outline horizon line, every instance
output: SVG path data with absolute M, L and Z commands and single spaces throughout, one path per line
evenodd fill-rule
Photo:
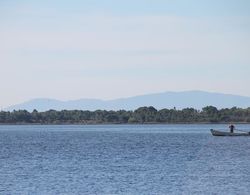
M 28 103 L 35 100 L 43 100 L 54 101 L 58 101 L 64 103 L 73 101 L 88 100 L 94 100 L 98 101 L 107 102 L 117 100 L 119 100 L 133 98 L 145 96 L 155 95 L 167 93 L 181 93 L 196 92 L 207 93 L 212 94 L 225 95 L 242 97 L 246 98 L 250 98 L 250 96 L 245 95 L 241 95 L 228 93 L 212 91 L 194 90 L 183 90 L 179 91 L 167 91 L 151 93 L 140 94 L 138 95 L 124 97 L 120 97 L 111 99 L 107 99 L 91 98 L 85 98 L 71 99 L 65 100 L 54 98 L 41 97 L 39 98 L 32 98 L 28 100 L 23 101 L 19 103 L 15 103 L 11 105 L 7 106 L 1 108 L 1 110 L 5 110 L 10 108 L 11 107 L 26 103 Z

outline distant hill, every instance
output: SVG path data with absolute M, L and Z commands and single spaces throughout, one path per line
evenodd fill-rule
M 105 100 L 93 99 L 83 99 L 67 101 L 61 101 L 53 99 L 35 99 L 25 102 L 21 104 L 14 105 L 4 109 L 9 111 L 16 110 L 25 109 L 29 111 L 36 109 L 39 111 L 44 111 L 52 109 L 57 110 L 75 110 L 73 109 L 82 110 L 89 110 L 91 111 L 100 109 L 103 110 L 118 110 L 122 109 L 129 110 L 133 110 L 139 107 L 146 106 L 153 106 L 157 109 L 167 108 L 171 108 L 175 107 L 179 109 L 190 107 L 200 109 L 206 106 L 210 105 L 214 106 L 218 108 L 230 108 L 235 106 L 237 107 L 246 108 L 250 107 L 250 97 L 246 97 L 242 96 L 226 94 L 206 92 L 202 91 L 185 91 L 183 92 L 168 92 L 153 94 L 143 95 L 126 98 L 117 99 L 104 101 Z

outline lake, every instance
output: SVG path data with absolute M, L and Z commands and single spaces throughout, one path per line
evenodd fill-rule
M 237 194 L 246 195 L 250 194 L 250 137 L 213 137 L 208 129 L 212 128 L 228 130 L 226 125 L 209 125 L 88 125 L 84 126 L 78 125 L 64 125 L 60 126 L 40 125 L 34 125 L 0 126 L 0 194 L 9 195 L 22 194 L 44 194 L 48 195 L 61 194 L 69 195 L 74 194 L 99 194 L 103 195 L 116 194 L 132 195 L 141 194 L 159 195 L 172 194 Z M 237 129 L 250 130 L 250 125 L 237 125 Z

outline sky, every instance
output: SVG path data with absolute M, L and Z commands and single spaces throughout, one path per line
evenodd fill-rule
M 250 0 L 128 0 L 124 1 L 110 0 L 53 0 L 34 1 L 28 0 L 0 0 L 0 108 L 19 103 L 35 98 L 52 98 L 62 100 L 71 100 L 85 98 L 112 99 L 159 92 L 172 91 L 200 90 L 250 96 L 250 33 Z

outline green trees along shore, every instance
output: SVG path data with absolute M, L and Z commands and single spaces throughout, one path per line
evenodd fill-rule
M 136 123 L 140 124 L 147 123 L 250 123 L 250 107 L 245 109 L 235 107 L 231 108 L 219 109 L 219 111 L 216 107 L 210 106 L 205 107 L 201 110 L 197 110 L 193 108 L 187 108 L 180 110 L 174 109 L 164 109 L 158 110 L 151 106 L 149 107 L 141 107 L 133 111 L 128 111 L 124 110 L 114 111 L 98 110 L 94 111 L 72 110 L 65 110 L 59 111 L 51 110 L 44 112 L 39 112 L 35 110 L 29 112 L 25 110 L 21 110 L 9 112 L 1 111 L 0 114 L 0 123 L 3 124 L 127 124 L 131 124 Z

